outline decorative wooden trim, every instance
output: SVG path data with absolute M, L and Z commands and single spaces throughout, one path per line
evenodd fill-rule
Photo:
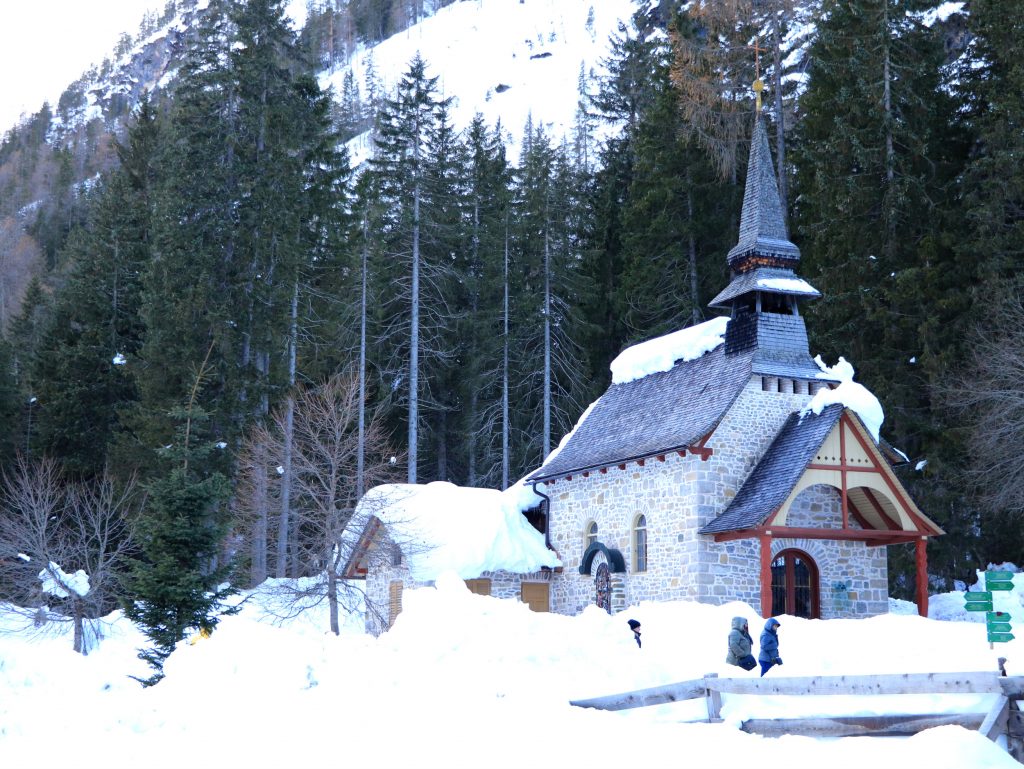
M 382 524 L 376 516 L 371 516 L 363 530 L 347 562 L 343 573 L 345 578 L 356 579 L 365 578 L 369 569 L 363 564 L 363 560 L 367 554 Z
M 607 474 L 608 470 L 607 466 L 599 468 L 599 472 L 602 474 Z
M 847 473 L 845 470 L 840 472 L 841 482 L 841 509 L 842 527 L 844 530 L 849 528 L 849 505 L 848 494 Z M 847 460 L 846 445 L 845 439 L 846 431 L 841 420 L 839 426 L 840 460 L 840 465 L 845 465 Z
M 661 454 L 656 457 L 659 462 L 665 462 L 667 457 L 663 454 Z
M 772 525 L 766 532 L 777 539 L 790 538 L 855 541 L 861 540 L 869 543 L 876 540 L 886 540 L 886 544 L 913 542 L 923 535 L 922 532 L 913 531 L 897 532 L 885 530 L 829 529 L 777 526 Z M 748 528 L 734 531 L 713 534 L 715 541 L 720 542 L 759 537 L 767 529 L 759 528 Z
M 590 476 L 590 472 L 589 471 L 584 471 L 582 474 L 583 479 L 584 478 L 588 478 Z
M 878 530 L 868 522 L 861 513 L 855 504 L 853 504 L 851 499 L 850 512 L 856 522 L 859 523 L 862 528 L 866 530 Z
M 624 463 L 620 463 L 618 466 L 619 469 L 624 471 L 626 468 L 626 464 Z
M 863 487 L 866 496 L 873 506 L 873 508 L 885 524 L 889 530 L 902 530 L 901 526 L 891 518 L 878 501 L 875 496 L 873 490 L 868 487 Z
M 902 504 L 911 518 L 919 528 L 918 533 L 933 535 L 937 535 L 942 532 L 935 527 L 938 525 L 925 523 L 914 510 L 915 506 L 906 493 L 893 479 L 888 472 L 879 467 L 875 470 L 882 476 L 889 488 Z M 857 427 L 845 412 L 840 417 L 840 421 L 850 425 L 855 438 L 869 456 L 874 456 L 875 452 L 869 446 Z
M 645 459 L 642 458 L 638 460 L 637 461 L 638 466 L 643 467 L 645 466 Z

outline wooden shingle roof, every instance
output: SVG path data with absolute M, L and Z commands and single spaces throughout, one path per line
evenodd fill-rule
M 821 414 L 795 412 L 791 414 L 755 468 L 725 511 L 700 530 L 700 534 L 713 534 L 756 527 L 763 523 L 785 501 L 810 462 L 842 415 L 844 408 L 842 404 L 833 404 L 822 409 Z
M 755 350 L 726 355 L 724 343 L 695 360 L 678 362 L 668 371 L 648 375 L 636 380 L 612 385 L 593 406 L 566 443 L 548 462 L 529 476 L 527 481 L 538 481 L 607 466 L 634 459 L 653 456 L 693 445 L 714 428 L 750 379 Z

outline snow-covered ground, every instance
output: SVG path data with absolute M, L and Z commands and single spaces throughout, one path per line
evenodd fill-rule
M 0 632 L 0 766 L 13 767 L 72 765 L 85 768 L 219 766 L 284 767 L 313 764 L 398 767 L 663 766 L 898 767 L 1019 767 L 998 745 L 956 725 L 932 729 L 911 738 L 814 739 L 802 737 L 763 738 L 738 731 L 741 720 L 806 715 L 989 710 L 991 695 L 868 697 L 724 697 L 723 724 L 685 723 L 705 716 L 703 700 L 616 713 L 571 707 L 568 701 L 704 676 L 756 676 L 723 663 L 731 616 L 747 616 L 756 642 L 761 624 L 754 609 L 739 602 L 720 607 L 684 602 L 644 603 L 612 617 L 593 607 L 576 617 L 532 613 L 522 604 L 469 594 L 462 582 L 448 573 L 434 587 L 405 592 L 403 612 L 392 630 L 376 639 L 361 632 L 361 617 L 351 617 L 338 638 L 328 633 L 326 615 L 315 611 L 281 626 L 264 612 L 269 600 L 257 592 L 208 639 L 182 643 L 166 663 L 166 679 L 146 690 L 128 676 L 150 672 L 135 655 L 145 638 L 124 619 L 112 614 L 105 639 L 88 658 L 72 653 L 70 637 L 33 638 Z M 767 675 L 850 674 L 996 670 L 998 656 L 1007 656 L 1010 675 L 1024 673 L 1024 637 L 990 651 L 983 627 L 953 615 L 962 593 L 932 599 L 949 619 L 939 620 L 898 613 L 862 620 L 809 620 L 781 617 L 780 650 L 785 664 Z M 626 619 L 641 621 L 643 648 L 636 647 Z M 1022 584 L 1002 599 L 1019 608 Z M 894 601 L 896 613 L 910 608 Z

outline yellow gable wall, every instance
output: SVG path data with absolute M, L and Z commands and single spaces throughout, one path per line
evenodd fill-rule
M 879 453 L 869 454 L 853 432 L 856 428 L 842 420 L 835 425 L 812 462 L 817 465 L 835 465 L 837 470 L 817 469 L 808 469 L 803 474 L 780 509 L 773 522 L 780 526 L 786 525 L 786 519 L 791 505 L 801 492 L 812 485 L 823 484 L 842 490 L 842 474 L 839 468 L 845 447 L 846 468 L 861 466 L 865 472 L 847 471 L 847 492 L 859 488 L 870 488 L 876 495 L 882 508 L 904 531 L 915 531 L 917 527 L 907 509 L 894 498 L 888 482 L 882 477 L 882 473 L 888 473 L 890 480 L 899 486 L 899 482 L 888 468 L 883 457 Z M 868 521 L 882 529 L 887 528 L 873 508 L 865 509 L 862 505 L 857 509 Z M 913 512 L 923 515 L 915 508 Z M 862 431 L 861 436 L 869 440 Z M 845 432 L 841 439 L 841 430 Z

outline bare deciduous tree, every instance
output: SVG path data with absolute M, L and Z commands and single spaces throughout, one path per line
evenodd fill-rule
M 108 475 L 88 484 L 64 480 L 59 464 L 49 458 L 35 461 L 19 457 L 10 473 L 4 473 L 0 499 L 0 580 L 14 605 L 12 610 L 26 617 L 25 629 L 45 627 L 51 621 L 74 623 L 74 651 L 87 655 L 99 636 L 98 619 L 116 607 L 118 598 L 123 594 L 122 580 L 133 543 L 133 514 L 138 496 L 134 478 L 119 488 Z
M 318 386 L 299 389 L 295 395 L 291 428 L 291 489 L 295 536 L 289 536 L 288 548 L 297 555 L 301 579 L 278 583 L 276 588 L 286 600 L 280 602 L 289 617 L 326 600 L 329 604 L 331 632 L 339 633 L 339 607 L 351 611 L 364 600 L 363 591 L 341 578 L 361 525 L 352 519 L 358 499 L 360 383 L 356 375 L 339 373 Z M 268 424 L 256 427 L 249 435 L 242 453 L 239 511 L 249 516 L 242 520 L 242 534 L 257 548 L 271 546 L 270 542 L 254 543 L 254 537 L 267 537 L 258 508 L 250 503 L 244 490 L 268 488 L 272 496 L 280 494 L 281 478 L 279 470 L 286 445 L 288 411 L 284 408 L 273 414 Z M 367 487 L 393 480 L 401 464 L 389 449 L 381 409 L 369 414 L 363 432 L 363 479 Z M 271 518 L 270 529 L 277 523 Z
M 1017 516 L 1024 515 L 1024 462 L 1016 449 L 1024 438 L 1024 332 L 1024 303 L 1018 294 L 1000 302 L 982 324 L 978 325 L 973 336 L 972 362 L 967 371 L 947 388 L 946 396 L 964 415 L 967 427 L 971 475 L 978 499 L 990 510 Z

